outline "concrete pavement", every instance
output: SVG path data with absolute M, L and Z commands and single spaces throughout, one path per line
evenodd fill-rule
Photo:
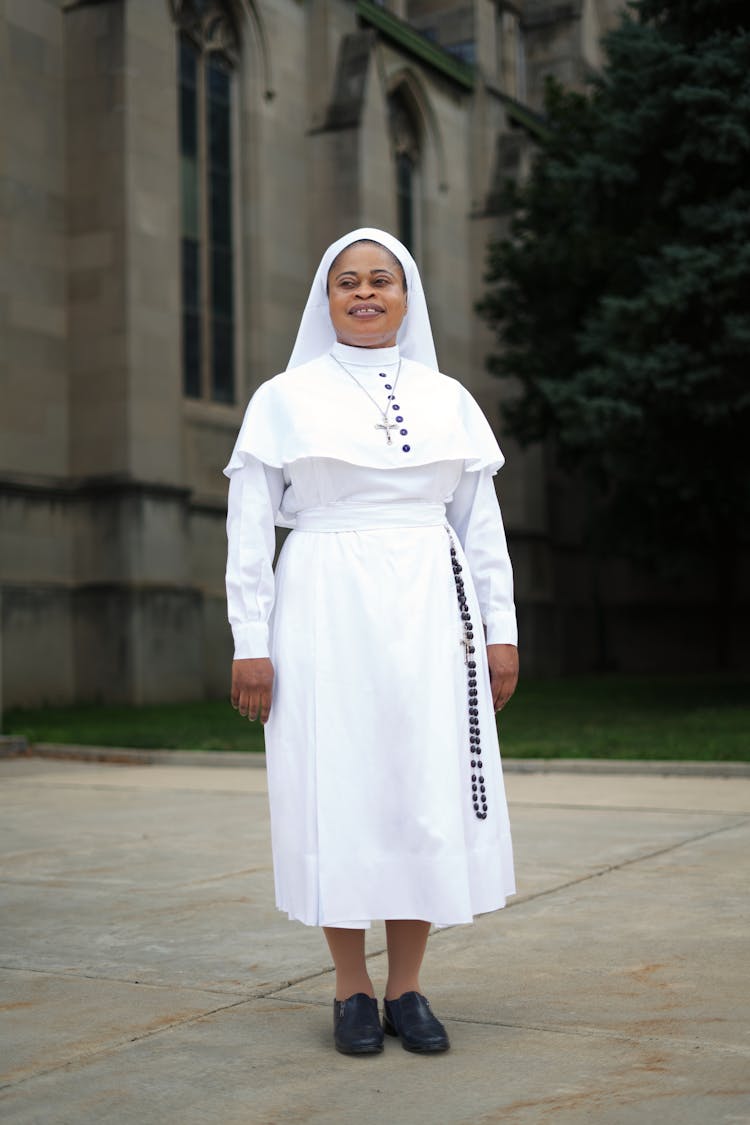
M 431 936 L 422 984 L 452 1036 L 453 1051 L 433 1059 L 411 1056 L 390 1039 L 382 1056 L 349 1060 L 331 1047 L 332 978 L 321 934 L 285 920 L 274 908 L 264 770 L 228 766 L 126 765 L 11 758 L 0 761 L 0 1119 L 8 1125 L 203 1125 L 294 1125 L 298 1123 L 475 1125 L 595 1122 L 599 1125 L 750 1125 L 748 878 L 750 871 L 750 778 L 514 772 L 507 776 L 520 892 L 507 910 Z M 372 973 L 381 995 L 385 976 L 382 927 L 375 926 L 368 940 Z

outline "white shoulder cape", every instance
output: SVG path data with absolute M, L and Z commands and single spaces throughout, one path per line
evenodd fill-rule
M 223 472 L 228 476 L 243 465 L 245 453 L 269 466 L 279 468 L 304 458 L 331 458 L 363 467 L 386 469 L 428 464 L 448 460 L 463 460 L 467 471 L 486 469 L 496 472 L 505 460 L 487 420 L 472 396 L 458 381 L 412 360 L 403 359 L 398 389 L 398 416 L 404 418 L 388 446 L 383 432 L 376 429 L 378 414 L 374 403 L 326 354 L 315 360 L 282 373 L 262 384 L 250 400 L 230 461 Z M 398 429 L 407 429 L 407 436 L 401 436 Z

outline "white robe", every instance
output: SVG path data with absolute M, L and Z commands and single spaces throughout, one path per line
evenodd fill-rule
M 375 918 L 421 918 L 440 926 L 470 922 L 474 915 L 499 908 L 515 890 L 511 841 L 482 630 L 488 643 L 516 643 L 511 567 L 491 475 L 503 458 L 481 413 L 461 384 L 405 360 L 394 406 L 406 431 L 388 447 L 374 405 L 335 362 L 327 357 L 265 383 L 251 403 L 230 464 L 227 587 L 236 658 L 270 655 L 276 671 L 271 715 L 265 729 L 277 906 L 309 925 L 365 927 Z M 451 538 L 456 546 L 475 632 L 482 767 L 470 753 L 466 663 L 450 552 Z M 379 402 L 396 378 L 398 349 L 367 350 L 335 345 L 335 353 Z M 472 783 L 481 772 L 485 778 L 488 812 L 483 820 L 474 815 Z M 296 527 L 285 544 L 273 577 L 274 523 Z

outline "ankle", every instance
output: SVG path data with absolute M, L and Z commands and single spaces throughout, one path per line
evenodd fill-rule
M 335 995 L 336 1000 L 340 1002 L 347 1000 L 352 996 L 359 993 L 363 993 L 371 998 L 375 999 L 375 992 L 371 981 L 368 978 L 364 980 L 337 980 Z
M 404 993 L 411 992 L 415 992 L 422 993 L 418 979 L 416 980 L 407 980 L 397 981 L 394 985 L 389 984 L 386 986 L 385 997 L 388 1001 L 398 1000 Z

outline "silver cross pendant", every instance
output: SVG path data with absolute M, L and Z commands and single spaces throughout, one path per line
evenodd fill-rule
M 391 429 L 397 428 L 396 423 L 391 423 L 385 420 L 381 423 L 377 423 L 374 428 L 383 429 L 385 432 L 388 446 L 392 444 L 392 440 L 390 432 Z

